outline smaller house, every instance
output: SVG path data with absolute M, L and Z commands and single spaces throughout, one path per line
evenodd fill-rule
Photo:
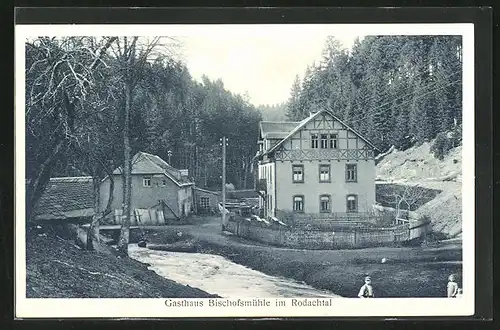
M 194 187 L 194 196 L 196 207 L 197 213 L 202 214 L 217 213 L 217 207 L 218 203 L 222 201 L 221 192 L 212 191 L 204 189 L 198 187 Z
M 134 214 L 142 213 L 149 214 L 146 210 L 163 211 L 163 216 L 167 219 L 177 219 L 186 216 L 193 211 L 193 194 L 194 182 L 188 178 L 187 170 L 180 170 L 175 168 L 156 155 L 143 152 L 139 152 L 132 157 L 131 209 Z M 113 193 L 113 199 L 111 207 L 115 211 L 115 215 L 120 213 L 122 209 L 123 197 L 123 177 L 122 166 L 114 170 L 113 175 L 114 186 Z M 100 193 L 101 208 L 106 207 L 109 198 L 110 186 L 110 178 L 107 177 L 101 182 Z M 151 223 L 156 223 L 158 219 L 153 219 Z M 149 221 L 138 220 L 143 224 Z M 137 219 L 132 219 L 133 223 L 137 221 Z
M 94 214 L 93 203 L 93 188 L 92 177 L 58 177 L 50 179 L 45 190 L 37 204 L 34 211 L 34 220 L 41 222 L 58 222 L 62 220 L 77 223 L 81 223 L 90 222 Z

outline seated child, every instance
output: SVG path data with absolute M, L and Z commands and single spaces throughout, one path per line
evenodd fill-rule
M 371 284 L 371 278 L 370 276 L 366 276 L 365 279 L 365 284 L 361 287 L 359 292 L 358 295 L 359 298 L 373 298 L 374 296 L 373 288 Z
M 447 285 L 447 297 L 456 298 L 459 289 L 456 280 L 455 275 L 451 274 L 448 279 L 449 281 Z

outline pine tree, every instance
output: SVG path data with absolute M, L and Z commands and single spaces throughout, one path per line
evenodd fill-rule
M 298 98 L 298 110 L 294 110 L 295 120 L 303 118 L 316 108 L 327 107 L 383 149 L 393 144 L 406 148 L 411 143 L 419 143 L 433 139 L 440 130 L 449 130 L 461 123 L 461 38 L 454 36 L 367 36 L 362 41 L 356 40 L 350 53 L 343 51 L 338 42 L 332 37 L 326 41 L 321 65 L 307 67 Z
M 294 121 L 300 119 L 301 115 L 301 112 L 299 108 L 300 104 L 300 99 L 302 91 L 300 79 L 298 75 L 296 75 L 290 93 L 290 98 L 288 99 L 287 106 L 286 116 L 289 120 Z

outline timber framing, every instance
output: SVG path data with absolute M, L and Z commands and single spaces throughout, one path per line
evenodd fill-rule
M 300 160 L 304 161 L 315 160 L 322 161 L 339 160 L 369 160 L 374 158 L 374 151 L 371 149 L 307 149 L 287 150 L 283 148 L 276 151 L 274 155 L 274 159 L 280 161 L 289 161 Z

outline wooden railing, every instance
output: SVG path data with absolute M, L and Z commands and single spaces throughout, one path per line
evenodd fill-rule
M 276 160 L 326 160 L 332 159 L 341 160 L 347 160 L 362 159 L 366 160 L 370 159 L 374 159 L 374 151 L 370 149 L 310 149 L 288 150 L 283 149 L 276 151 L 275 156 Z

